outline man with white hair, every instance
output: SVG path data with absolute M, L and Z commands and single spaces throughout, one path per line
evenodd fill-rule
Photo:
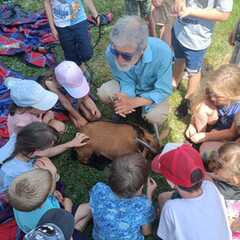
M 119 19 L 114 26 L 110 34 L 110 43 L 106 51 L 106 57 L 107 61 L 110 66 L 114 80 L 109 81 L 103 84 L 98 90 L 98 97 L 105 103 L 111 104 L 114 108 L 115 114 L 125 118 L 126 117 L 140 107 L 142 108 L 142 117 L 151 123 L 161 126 L 167 116 L 169 110 L 168 99 L 172 92 L 172 63 L 173 57 L 172 52 L 166 43 L 157 38 L 149 37 L 146 23 L 137 16 L 126 16 Z

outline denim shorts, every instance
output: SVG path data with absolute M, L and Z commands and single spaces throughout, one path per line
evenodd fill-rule
M 186 63 L 186 69 L 188 73 L 196 73 L 200 72 L 203 64 L 205 53 L 206 55 L 207 48 L 202 50 L 192 50 L 185 47 L 178 41 L 175 35 L 174 30 L 172 30 L 172 45 L 176 59 L 184 59 Z
M 61 28 L 60 27 L 56 27 L 57 31 L 58 31 L 60 43 L 63 49 L 64 53 L 65 60 L 72 61 L 73 61 L 79 65 L 83 62 L 90 60 L 93 54 L 93 49 L 91 43 L 91 39 L 90 34 L 88 30 L 88 24 L 87 20 L 85 20 L 81 22 L 74 25 Z

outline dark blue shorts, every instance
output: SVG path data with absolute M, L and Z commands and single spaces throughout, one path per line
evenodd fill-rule
M 206 54 L 207 49 L 199 50 L 192 50 L 185 47 L 178 41 L 175 35 L 174 30 L 172 30 L 172 45 L 176 59 L 184 59 L 186 63 L 186 69 L 188 73 L 196 73 L 200 72 L 203 64 L 205 54 Z
M 59 35 L 59 39 L 64 52 L 65 60 L 72 61 L 79 65 L 83 62 L 90 60 L 93 54 L 93 49 L 91 43 L 91 39 L 90 34 L 88 30 L 88 24 L 87 20 L 85 20 L 72 26 L 63 27 L 63 28 L 56 27 L 57 30 Z

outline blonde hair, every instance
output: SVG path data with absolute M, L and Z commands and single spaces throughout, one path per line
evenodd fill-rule
M 231 184 L 236 185 L 240 187 L 240 145 L 237 143 L 233 142 L 229 142 L 221 146 L 218 151 L 218 156 L 215 156 L 214 162 L 215 161 L 216 162 L 213 171 L 216 172 L 221 169 L 223 171 L 224 171 L 225 180 Z M 238 180 L 236 184 L 234 178 Z
M 236 101 L 240 100 L 240 69 L 237 65 L 231 64 L 225 64 L 220 67 L 216 70 L 207 75 L 206 77 L 202 79 L 201 84 L 199 87 L 198 91 L 196 93 L 192 98 L 192 107 L 195 108 L 198 104 L 204 100 L 208 99 L 208 94 L 207 96 L 206 90 L 207 90 L 211 93 L 216 95 L 225 97 L 231 101 Z
M 48 196 L 51 190 L 53 182 L 51 173 L 47 170 L 38 168 L 31 171 L 25 173 L 15 178 L 9 188 L 8 193 L 9 199 L 12 206 L 17 210 L 27 212 L 32 211 L 40 207 L 44 203 Z

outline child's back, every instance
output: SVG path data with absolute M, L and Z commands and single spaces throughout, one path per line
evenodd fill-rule
M 143 195 L 130 198 L 122 198 L 118 196 L 113 192 L 109 186 L 103 183 L 97 183 L 92 189 L 90 196 L 90 204 L 92 209 L 94 222 L 93 235 L 93 239 L 107 239 L 111 240 L 116 239 L 144 239 L 144 238 L 140 231 L 140 227 L 153 220 L 153 214 L 154 210 L 152 206 L 150 201 Z
M 120 239 L 129 240 L 138 240 L 145 239 L 143 235 L 147 235 L 151 233 L 151 228 L 150 224 L 154 219 L 154 209 L 151 202 L 152 195 L 155 187 L 151 186 L 148 180 L 147 197 L 142 194 L 143 185 L 146 181 L 147 175 L 147 167 L 146 162 L 141 155 L 135 154 L 133 155 L 127 155 L 118 159 L 113 162 L 109 179 L 109 186 L 103 183 L 97 183 L 92 189 L 90 193 L 90 205 L 92 212 L 94 225 L 93 230 L 93 239 L 98 240 L 106 240 L 104 239 L 113 240 Z
M 230 230 L 228 226 L 226 218 L 225 213 L 224 199 L 219 193 L 214 184 L 209 181 L 204 181 L 202 185 L 202 193 L 199 197 L 188 199 L 183 198 L 169 200 L 166 202 L 162 210 L 160 221 L 159 225 L 158 234 L 162 239 L 167 240 L 173 239 L 184 240 L 198 240 L 202 239 L 207 240 L 211 240 L 215 239 L 222 240 L 230 240 Z M 174 234 L 172 230 L 174 226 Z

